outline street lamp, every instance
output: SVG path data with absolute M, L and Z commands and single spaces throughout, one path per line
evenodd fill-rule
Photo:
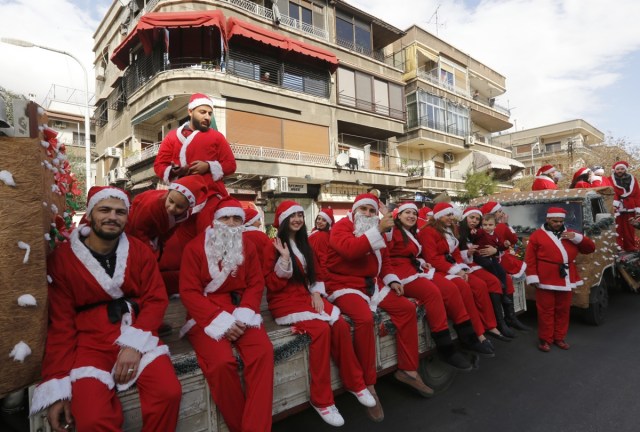
M 531 159 L 532 171 L 532 175 L 535 175 L 535 168 L 533 154 L 535 148 L 537 147 L 538 148 L 538 152 L 539 154 L 541 150 L 540 146 L 539 141 L 536 141 L 533 145 L 532 143 L 531 152 Z
M 86 189 L 87 193 L 91 186 L 91 154 L 90 131 L 90 125 L 89 86 L 87 70 L 78 58 L 68 52 L 36 44 L 31 42 L 18 39 L 6 38 L 0 38 L 1 42 L 21 47 L 29 48 L 34 47 L 62 54 L 70 57 L 78 63 L 82 69 L 84 74 L 85 88 L 85 110 L 84 117 L 85 141 Z

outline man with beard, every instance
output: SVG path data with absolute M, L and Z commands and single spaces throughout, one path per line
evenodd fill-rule
M 183 176 L 196 174 L 202 175 L 206 182 L 209 193 L 207 205 L 198 218 L 198 232 L 203 231 L 211 222 L 214 210 L 220 198 L 228 195 L 224 183 L 224 177 L 234 173 L 236 169 L 236 162 L 232 151 L 225 137 L 219 132 L 210 127 L 213 108 L 213 102 L 209 97 L 203 94 L 198 93 L 191 96 L 188 106 L 189 121 L 178 128 L 169 132 L 162 142 L 154 163 L 154 170 L 157 177 L 168 183 Z
M 222 199 L 214 214 L 214 224 L 188 244 L 184 251 L 180 279 L 180 291 L 181 299 L 187 310 L 188 320 L 181 333 L 186 334 L 195 351 L 198 362 L 208 383 L 214 400 L 231 432 L 270 431 L 273 393 L 273 347 L 263 326 L 259 309 L 264 287 L 264 280 L 259 259 L 254 245 L 243 237 L 244 212 L 239 202 L 231 197 Z M 238 363 L 233 351 L 234 346 L 242 359 L 244 390 L 238 373 Z
M 562 174 L 552 165 L 543 165 L 537 172 L 536 176 L 532 185 L 532 191 L 547 190 L 553 190 L 557 189 L 557 185 L 558 181 L 562 178 Z
M 90 227 L 84 225 L 73 231 L 69 242 L 59 245 L 49 258 L 47 265 L 49 276 L 49 324 L 42 373 L 43 380 L 34 391 L 31 407 L 32 414 L 48 408 L 48 419 L 54 431 L 66 431 L 74 424 L 75 430 L 120 431 L 123 425 L 122 409 L 114 387 L 122 391 L 136 383 L 139 392 L 144 431 L 175 430 L 181 396 L 181 390 L 165 345 L 160 342 L 156 330 L 161 323 L 168 301 L 164 286 L 152 251 L 137 239 L 123 233 L 128 218 L 129 200 L 125 192 L 115 187 L 92 187 L 89 192 L 86 213 Z
M 635 234 L 635 230 L 632 223 L 640 214 L 640 188 L 637 183 L 637 179 L 628 172 L 629 164 L 625 161 L 617 161 L 612 167 L 614 172 L 611 177 L 615 194 L 613 203 L 618 237 L 617 238 L 618 245 L 624 252 L 634 252 L 638 251 Z
M 396 336 L 398 357 L 398 369 L 395 374 L 396 379 L 412 388 L 425 398 L 433 395 L 433 390 L 424 384 L 416 371 L 418 366 L 417 322 L 415 305 L 403 296 L 403 287 L 390 265 L 386 244 L 382 234 L 394 225 L 390 211 L 381 220 L 377 217 L 380 206 L 378 198 L 372 194 L 367 193 L 357 196 L 350 213 L 332 228 L 330 236 L 330 246 L 327 258 L 327 268 L 332 270 L 326 274 L 325 286 L 331 302 L 336 304 L 351 320 L 354 326 L 354 346 L 358 360 L 363 371 L 365 384 L 376 400 L 376 406 L 368 409 L 368 416 L 375 421 L 382 421 L 385 416 L 374 387 L 377 377 L 373 314 L 379 306 L 389 314 L 397 330 Z

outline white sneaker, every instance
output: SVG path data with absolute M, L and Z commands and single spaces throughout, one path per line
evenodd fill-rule
M 375 406 L 376 404 L 375 398 L 373 396 L 367 388 L 364 388 L 363 390 L 356 392 L 349 391 L 354 395 L 355 395 L 359 402 L 360 403 L 365 406 L 370 408 Z
M 344 425 L 344 420 L 340 413 L 335 405 L 332 405 L 328 407 L 323 408 L 319 408 L 311 405 L 318 413 L 324 421 L 328 424 L 332 426 L 338 427 Z

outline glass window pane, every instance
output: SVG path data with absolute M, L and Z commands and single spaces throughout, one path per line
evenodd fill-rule
M 403 118 L 403 103 L 402 105 L 403 97 L 403 91 L 401 86 L 395 84 L 389 83 L 389 98 L 390 116 L 394 118 Z
M 289 16 L 294 19 L 299 20 L 300 18 L 299 7 L 300 9 L 299 5 L 292 3 L 290 3 L 289 6 Z
M 361 26 L 356 26 L 355 31 L 355 45 L 356 51 L 361 52 L 365 54 L 370 54 L 372 50 L 371 49 L 371 34 L 369 29 L 365 29 L 360 27 Z
M 338 68 L 338 103 L 344 105 L 355 106 L 355 99 L 356 95 L 355 88 L 355 75 L 354 71 L 349 70 L 342 68 Z
M 353 44 L 354 37 L 353 34 L 353 27 L 352 23 L 344 20 L 340 18 L 336 18 L 336 38 L 344 43 Z
M 372 102 L 372 82 L 371 84 L 372 77 L 364 73 L 356 72 L 356 106 L 359 108 L 370 111 L 373 111 Z
M 389 116 L 389 86 L 387 82 L 375 78 L 374 83 L 374 94 L 375 112 L 381 114 Z
M 307 24 L 312 25 L 312 11 L 309 9 L 302 7 L 300 7 L 301 13 L 301 21 Z

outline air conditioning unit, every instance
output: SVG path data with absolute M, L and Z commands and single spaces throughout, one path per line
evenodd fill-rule
M 444 154 L 443 152 L 443 159 L 445 163 L 454 163 L 455 161 L 455 156 L 453 153 L 449 152 L 445 152 Z
M 115 181 L 126 181 L 128 180 L 127 169 L 126 167 L 118 167 L 113 170 L 114 172 L 115 170 Z
M 105 156 L 108 157 L 120 158 L 121 156 L 121 149 L 116 147 L 107 147 L 105 150 Z
M 277 178 L 270 178 L 265 180 L 262 184 L 262 192 L 272 192 L 276 191 L 279 182 Z
M 475 135 L 470 135 L 466 137 L 465 136 L 465 141 L 464 143 L 467 147 L 475 145 L 475 141 L 476 141 Z
M 289 192 L 288 179 L 287 177 L 280 177 L 279 192 L 284 193 Z

